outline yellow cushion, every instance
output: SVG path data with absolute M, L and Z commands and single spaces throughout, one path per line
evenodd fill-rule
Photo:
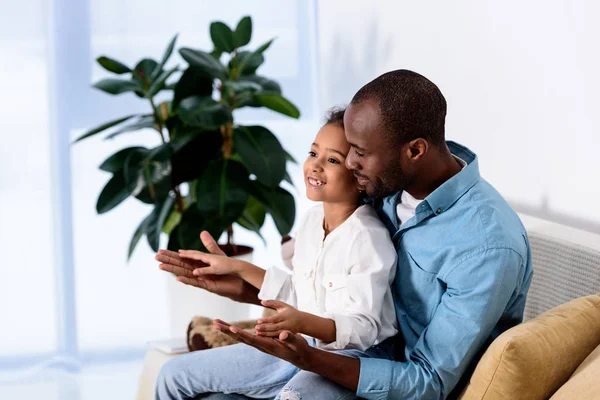
M 598 346 L 584 361 L 577 369 L 566 383 L 552 396 L 550 400 L 600 400 L 600 346 Z
M 600 342 L 600 292 L 599 294 L 576 299 L 546 312 L 536 318 L 521 324 L 503 333 L 489 347 L 478 364 L 467 386 L 461 395 L 460 400 L 492 400 L 517 399 L 546 400 L 567 381 L 573 372 Z

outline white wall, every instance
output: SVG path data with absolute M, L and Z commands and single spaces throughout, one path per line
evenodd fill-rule
M 597 119 L 600 109 L 600 54 L 598 44 L 600 36 L 600 3 L 593 1 L 552 0 L 548 1 L 433 1 L 423 2 L 388 0 L 361 1 L 329 0 L 319 2 L 319 25 L 321 106 L 347 102 L 362 85 L 385 71 L 402 68 L 411 69 L 426 76 L 438 85 L 448 100 L 447 137 L 465 144 L 479 155 L 482 175 L 489 181 L 519 210 L 593 231 L 600 231 L 600 188 L 598 152 L 600 145 L 600 130 Z

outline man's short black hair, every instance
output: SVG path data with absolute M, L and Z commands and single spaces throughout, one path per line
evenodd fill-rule
M 407 70 L 396 70 L 383 74 L 361 88 L 352 99 L 351 104 L 357 104 L 371 99 L 378 103 L 385 131 L 387 136 L 393 144 L 400 145 L 417 138 L 423 138 L 437 146 L 445 145 L 445 120 L 447 105 L 444 97 L 436 85 L 420 74 Z

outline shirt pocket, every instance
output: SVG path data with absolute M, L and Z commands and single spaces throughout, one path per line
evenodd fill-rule
M 402 303 L 410 317 L 424 327 L 430 323 L 433 313 L 437 306 L 441 297 L 440 287 L 437 277 L 437 273 L 425 270 L 411 254 L 407 253 L 407 257 L 403 261 L 398 270 L 397 278 L 399 294 Z
M 327 274 L 324 274 L 321 283 L 325 291 L 325 307 L 326 311 L 343 311 L 345 301 L 347 294 L 348 278 L 346 274 L 340 273 L 331 273 Z

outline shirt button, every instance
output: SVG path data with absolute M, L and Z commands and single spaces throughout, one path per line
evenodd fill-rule
M 436 211 L 437 214 L 440 214 L 442 212 L 440 208 L 439 207 Z
M 332 282 L 329 282 L 328 285 L 330 287 L 334 286 L 333 285 Z

